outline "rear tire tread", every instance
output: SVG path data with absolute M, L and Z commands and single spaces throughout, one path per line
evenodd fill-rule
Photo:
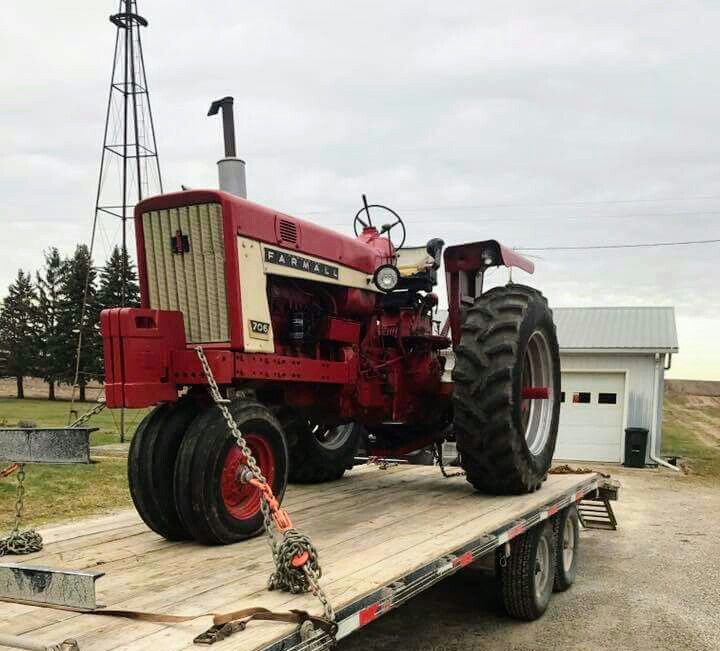
M 533 288 L 515 284 L 489 289 L 465 312 L 460 344 L 455 348 L 456 364 L 453 374 L 454 427 L 463 466 L 469 482 L 478 490 L 495 494 L 519 494 L 535 490 L 545 474 L 551 461 L 552 451 L 539 461 L 528 462 L 529 452 L 524 450 L 524 433 L 518 432 L 514 421 L 513 386 L 523 323 L 531 309 L 538 322 L 545 325 L 545 333 L 552 341 L 556 394 L 556 405 L 550 445 L 554 449 L 559 411 L 560 373 L 556 334 L 551 311 L 544 296 Z

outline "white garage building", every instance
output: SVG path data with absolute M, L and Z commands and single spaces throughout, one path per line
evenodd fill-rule
M 659 456 L 662 442 L 662 406 L 664 390 L 664 371 L 669 368 L 672 353 L 679 351 L 673 307 L 612 307 L 608 308 L 554 308 L 553 313 L 557 326 L 561 357 L 562 387 L 560 425 L 555 458 L 569 460 L 621 462 L 624 458 L 625 427 L 640 427 L 650 431 L 646 462 L 653 463 L 651 456 Z

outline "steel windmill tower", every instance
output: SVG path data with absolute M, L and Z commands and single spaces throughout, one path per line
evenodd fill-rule
M 107 222 L 114 241 L 117 230 L 111 227 L 120 222 L 120 239 L 122 255 L 121 288 L 121 306 L 125 306 L 127 285 L 127 223 L 132 217 L 134 205 L 145 197 L 163 192 L 162 179 L 141 36 L 142 28 L 148 27 L 148 21 L 138 13 L 136 0 L 119 0 L 118 12 L 108 18 L 116 28 L 114 54 L 109 92 L 90 246 L 92 256 L 99 230 L 107 231 L 102 222 Z M 81 370 L 80 364 L 88 287 L 89 277 L 86 282 L 75 364 L 73 399 Z M 125 433 L 121 416 L 121 437 Z

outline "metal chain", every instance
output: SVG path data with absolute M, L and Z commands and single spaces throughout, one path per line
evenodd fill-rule
M 433 455 L 442 473 L 443 477 L 447 479 L 466 475 L 465 471 L 460 471 L 449 473 L 446 471 L 443 459 L 442 442 L 436 442 L 433 446 Z
M 106 403 L 103 397 L 98 399 L 98 404 L 90 410 L 81 416 L 67 427 L 71 428 L 78 428 L 82 426 L 94 416 L 101 412 L 106 407 Z
M 16 555 L 23 555 L 37 552 L 43 550 L 43 541 L 41 536 L 35 529 L 20 530 L 24 513 L 25 483 L 26 474 L 24 464 L 19 464 L 17 468 L 17 488 L 15 506 L 15 512 L 13 528 L 7 537 L 0 539 L 0 557 L 11 554 Z M 70 429 L 80 427 L 105 408 L 106 404 L 104 399 L 100 398 L 97 405 L 69 425 Z M 12 465 L 5 470 L 10 470 Z M 5 476 L 4 471 L 1 476 Z
M 319 564 L 317 551 L 307 536 L 293 528 L 284 531 L 280 541 L 274 533 L 274 522 L 271 516 L 271 509 L 265 493 L 261 492 L 261 507 L 265 528 L 275 565 L 275 572 L 269 577 L 268 589 L 280 589 L 293 593 L 311 592 L 322 604 L 325 617 L 333 622 L 336 614 L 319 582 L 322 572 Z M 195 348 L 209 386 L 211 395 L 243 455 L 252 475 L 261 483 L 267 482 L 227 405 L 231 402 L 222 396 L 202 347 Z M 292 560 L 302 553 L 307 553 L 308 560 L 299 568 L 293 567 Z
M 20 531 L 24 508 L 24 501 L 25 489 L 24 485 L 25 475 L 24 464 L 21 464 L 17 472 L 17 481 L 18 483 L 16 495 L 14 524 L 10 534 L 5 538 L 0 540 L 0 557 L 10 554 L 19 555 L 28 554 L 40 551 L 43 547 L 42 537 L 35 530 L 31 529 L 24 531 Z

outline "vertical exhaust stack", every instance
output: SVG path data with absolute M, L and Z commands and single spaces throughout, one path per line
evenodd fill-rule
M 227 96 L 212 103 L 208 112 L 208 116 L 216 115 L 220 110 L 222 114 L 223 132 L 225 152 L 225 158 L 218 161 L 219 189 L 224 191 L 247 199 L 246 175 L 245 170 L 245 161 L 236 157 L 236 149 L 233 106 L 234 98 Z

